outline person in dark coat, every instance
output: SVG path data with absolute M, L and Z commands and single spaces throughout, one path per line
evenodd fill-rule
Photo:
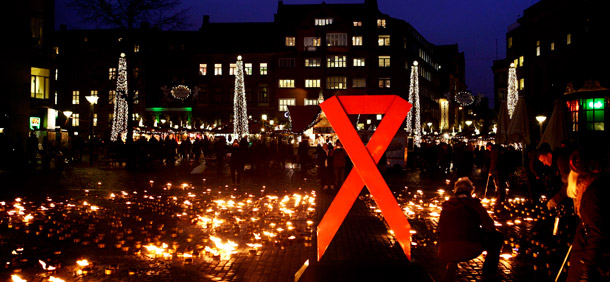
M 569 263 L 567 282 L 586 281 L 610 281 L 610 205 L 607 204 L 607 200 L 610 196 L 610 176 L 604 171 L 607 154 L 601 153 L 599 146 L 584 146 L 571 154 L 570 161 L 571 171 L 568 178 L 567 196 L 574 199 L 574 208 L 581 221 L 575 232 Z
M 483 279 L 486 280 L 496 278 L 498 267 L 500 253 L 503 242 L 503 238 L 500 232 L 495 229 L 494 221 L 490 217 L 478 198 L 473 198 L 472 194 L 474 190 L 474 186 L 468 177 L 458 178 L 455 184 L 454 197 L 442 203 L 442 211 L 440 217 L 438 226 L 439 230 L 439 242 L 438 257 L 442 260 L 448 263 L 448 266 L 455 266 L 457 262 L 469 260 L 475 258 L 481 254 L 484 249 L 488 252 L 483 266 Z M 453 272 L 447 272 L 446 281 L 453 281 Z
M 243 172 L 245 164 L 245 158 L 244 149 L 241 149 L 237 139 L 235 139 L 232 144 L 230 151 L 231 155 L 230 160 L 230 174 L 232 181 L 233 185 L 240 185 L 241 176 Z
M 334 185 L 339 189 L 343 183 L 345 176 L 345 168 L 346 164 L 347 154 L 340 141 L 337 139 L 336 145 L 332 151 L 332 154 L 334 173 L 335 178 Z M 331 188 L 335 188 L 332 186 L 331 184 Z
M 320 147 L 318 144 L 317 152 L 317 156 L 316 158 L 318 166 L 318 175 L 321 181 L 321 185 L 324 190 L 329 188 L 329 185 L 333 185 L 332 178 L 332 173 L 333 165 L 331 155 L 331 150 L 326 142 Z

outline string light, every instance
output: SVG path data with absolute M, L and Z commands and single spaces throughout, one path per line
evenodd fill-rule
M 125 54 L 121 52 L 121 55 L 119 59 L 118 74 L 114 107 L 114 115 L 111 136 L 111 141 L 116 141 L 120 134 L 127 131 L 128 105 L 126 99 L 128 94 L 127 75 L 127 64 Z
M 512 116 L 516 106 L 518 99 L 518 92 L 517 83 L 516 68 L 514 64 L 515 63 L 511 63 L 509 70 L 508 76 L 507 107 L 509 116 L 512 120 Z
M 249 133 L 248 124 L 248 120 L 246 99 L 244 81 L 244 74 L 242 57 L 238 56 L 236 64 L 235 88 L 234 93 L 234 121 L 233 119 L 234 130 L 233 134 L 235 138 L 238 138 L 246 135 Z
M 421 143 L 421 128 L 420 113 L 419 94 L 418 71 L 418 62 L 414 61 L 411 71 L 410 84 L 409 95 L 408 102 L 412 104 L 412 110 L 408 113 L 407 117 L 406 126 L 407 132 L 411 132 L 414 137 L 414 144 L 418 147 Z M 413 119 L 414 121 L 414 131 L 413 128 Z

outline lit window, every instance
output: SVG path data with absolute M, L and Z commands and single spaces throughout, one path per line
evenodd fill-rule
M 244 65 L 244 69 L 245 75 L 252 75 L 253 73 L 253 64 L 251 63 L 245 63 Z
M 352 88 L 365 88 L 366 86 L 366 79 L 364 78 L 354 78 L 352 82 Z
M 260 75 L 267 75 L 268 72 L 267 63 L 260 63 L 259 67 L 260 73 Z
M 512 48 L 513 43 L 513 39 L 514 38 L 510 37 L 507 39 L 508 43 L 507 41 L 508 48 Z
M 55 54 L 58 55 L 59 55 L 59 47 L 57 46 L 55 46 L 54 49 Z
M 344 76 L 330 76 L 332 77 L 327 77 L 326 82 L 326 88 L 329 89 L 346 89 L 346 84 L 347 78 Z
M 360 21 L 354 21 L 353 24 L 354 27 L 358 27 L 362 26 L 362 22 Z
M 91 90 L 90 92 L 90 96 L 98 97 L 98 90 Z
M 365 65 L 365 58 L 353 58 L 353 66 L 356 67 L 364 67 Z
M 321 45 L 321 41 L 320 37 L 305 37 L 304 40 L 304 46 L 307 47 L 317 47 Z
M 524 78 L 520 78 L 522 79 L 519 79 L 519 90 L 523 90 L 524 88 Z
M 320 101 L 317 99 L 311 99 L 305 98 L 304 101 L 304 105 L 307 106 L 319 105 Z
M 79 104 L 80 102 L 80 95 L 78 90 L 74 90 L 72 93 L 72 104 Z
M 347 34 L 345 33 L 328 33 L 326 36 L 327 46 L 347 46 Z
M 110 90 L 109 93 L 108 97 L 109 99 L 109 104 L 114 104 L 114 103 L 116 96 L 116 91 L 114 90 Z
M 108 120 L 109 123 L 112 123 L 113 122 L 114 114 L 115 113 L 109 113 Z
M 134 44 L 134 53 L 138 53 L 140 50 L 140 46 L 136 44 L 135 46 Z
M 222 75 L 222 64 L 215 64 L 214 67 L 214 75 Z
M 306 58 L 305 61 L 305 67 L 320 67 L 321 65 L 321 59 L 319 58 Z
M 518 65 L 518 61 L 520 60 L 516 59 L 515 59 L 513 63 L 514 67 L 517 67 Z
M 282 112 L 288 111 L 287 105 L 288 106 L 294 106 L 296 101 L 296 99 L 294 98 L 282 98 L 278 100 L 279 104 L 279 111 L 284 111 Z
M 390 67 L 390 56 L 379 56 L 378 59 L 379 63 L 379 67 Z
M 72 122 L 72 126 L 74 127 L 78 127 L 80 123 L 79 121 L 80 115 L 79 113 L 73 113 L 71 116 Z
M 363 44 L 363 37 L 361 36 L 353 36 L 352 39 L 352 45 L 355 46 L 362 46 Z
M 578 99 L 573 101 L 567 101 L 567 103 L 570 119 L 571 125 L 571 129 L 574 133 L 579 131 L 579 125 L 578 127 L 579 121 L 579 103 Z
M 308 88 L 320 88 L 320 79 L 306 79 L 305 82 L 305 87 Z
M 50 70 L 41 68 L 31 67 L 31 98 L 42 99 L 49 99 L 49 90 Z
M 135 104 L 139 104 L 139 90 L 135 90 L 134 92 L 133 103 Z
M 519 59 L 519 66 L 522 67 L 523 67 L 524 61 L 524 56 L 520 56 Z
M 553 42 L 551 42 L 550 46 L 550 50 L 553 51 L 555 50 L 555 43 Z
M 377 22 L 377 27 L 380 28 L 386 28 L 386 19 L 378 19 Z
M 378 35 L 378 46 L 390 46 L 390 35 Z
M 285 46 L 295 46 L 295 37 L 285 37 Z
M 263 85 L 259 85 L 258 94 L 258 102 L 261 103 L 268 103 L 269 101 L 268 90 L 268 86 L 265 84 L 261 84 Z
M 584 99 L 583 102 L 584 118 L 585 116 L 586 125 L 585 129 L 589 131 L 605 131 L 605 98 L 592 98 L 590 99 Z
M 569 45 L 570 45 L 572 40 L 571 39 L 571 34 L 567 34 L 566 40 L 566 44 Z
M 537 41 L 536 44 L 536 56 L 540 56 L 541 51 L 540 47 L 541 49 L 540 45 L 540 41 Z
M 280 58 L 279 61 L 279 67 L 295 67 L 295 59 L 293 58 Z
M 117 77 L 117 68 L 109 68 L 109 80 L 115 80 Z
M 316 18 L 314 21 L 316 26 L 322 26 L 331 25 L 333 22 L 333 18 Z
M 379 78 L 378 80 L 379 84 L 379 88 L 390 88 L 390 78 Z
M 279 88 L 294 88 L 294 79 L 280 79 L 279 82 Z
M 200 64 L 199 67 L 199 75 L 205 76 L 206 74 L 207 76 L 207 64 Z
M 229 71 L 229 75 L 235 75 L 236 73 L 236 67 L 237 69 L 236 63 L 231 63 L 230 66 Z
M 336 55 L 334 56 L 328 56 L 327 59 L 327 67 L 332 68 L 342 67 L 346 67 L 346 56 L 342 56 Z

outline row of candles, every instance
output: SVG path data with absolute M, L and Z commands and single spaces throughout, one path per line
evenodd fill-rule
M 58 200 L 48 198 L 43 201 L 31 201 L 19 197 L 11 202 L 0 202 L 0 232 L 6 233 L 11 240 L 2 243 L 12 250 L 6 261 L 1 261 L 4 269 L 12 273 L 11 280 L 21 281 L 20 273 L 26 275 L 44 270 L 36 275 L 50 281 L 59 281 L 58 274 L 74 277 L 90 277 L 101 274 L 108 275 L 140 275 L 141 271 L 130 268 L 119 271 L 119 263 L 106 264 L 98 259 L 102 266 L 88 260 L 96 261 L 96 257 L 108 257 L 136 259 L 142 262 L 153 261 L 167 263 L 195 264 L 226 260 L 240 254 L 255 255 L 265 248 L 286 247 L 296 243 L 303 243 L 309 247 L 312 243 L 316 193 L 299 190 L 299 193 L 269 193 L 264 185 L 259 193 L 241 193 L 227 186 L 214 188 L 205 187 L 195 187 L 191 184 L 174 185 L 170 183 L 156 186 L 151 179 L 149 189 L 142 191 L 117 191 L 103 195 L 100 189 L 94 191 L 84 190 L 84 194 Z M 83 251 L 79 254 L 69 251 L 77 248 Z M 37 260 L 41 263 L 37 267 L 32 263 Z

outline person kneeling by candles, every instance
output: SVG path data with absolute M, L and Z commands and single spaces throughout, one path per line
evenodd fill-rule
M 497 277 L 499 258 L 503 242 L 503 235 L 495 229 L 494 222 L 490 217 L 478 198 L 471 197 L 475 187 L 468 177 L 462 177 L 455 182 L 454 196 L 442 203 L 442 210 L 439 221 L 439 245 L 438 254 L 439 258 L 447 263 L 445 281 L 454 281 L 458 262 L 466 261 L 478 257 L 485 249 L 487 253 L 483 267 L 483 281 L 494 281 Z

